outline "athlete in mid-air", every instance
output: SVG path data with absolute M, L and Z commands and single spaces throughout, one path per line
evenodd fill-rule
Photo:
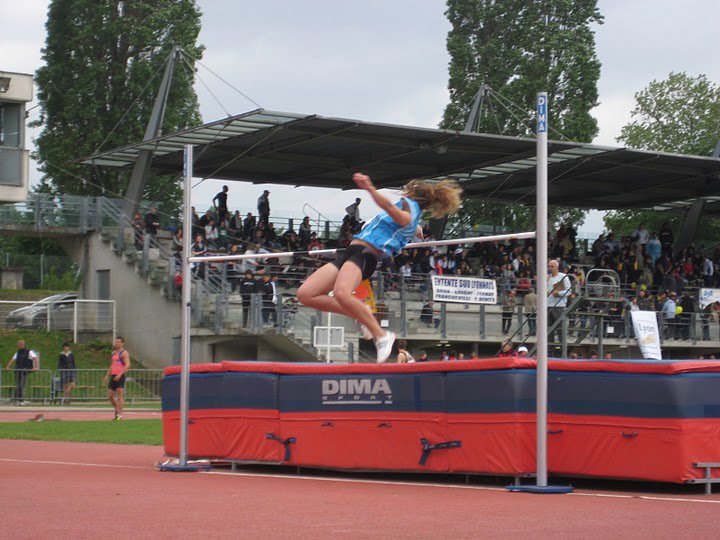
M 422 211 L 428 210 L 436 219 L 452 213 L 460 206 L 461 189 L 454 181 L 446 180 L 435 183 L 413 179 L 405 187 L 400 200 L 394 204 L 386 197 L 378 192 L 368 175 L 356 172 L 352 177 L 356 185 L 370 194 L 375 202 L 383 211 L 372 219 L 354 238 L 347 248 L 339 252 L 334 260 L 318 269 L 302 284 L 297 293 L 298 300 L 305 305 L 324 311 L 342 314 L 357 320 L 367 338 L 374 339 L 377 351 L 377 363 L 384 363 L 390 356 L 396 334 L 381 328 L 368 306 L 352 293 L 364 279 L 368 279 L 373 273 L 379 258 L 386 258 L 401 251 L 416 235 L 422 238 L 422 232 L 418 225 Z

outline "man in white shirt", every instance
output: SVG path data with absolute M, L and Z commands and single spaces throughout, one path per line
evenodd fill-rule
M 712 287 L 712 278 L 714 274 L 714 265 L 711 259 L 706 255 L 703 261 L 703 268 L 702 272 L 703 272 L 704 283 L 705 287 Z
M 644 246 L 648 243 L 649 239 L 649 231 L 645 228 L 644 224 L 640 224 L 637 230 L 633 232 L 632 236 L 636 239 L 638 243 Z
M 548 328 L 552 327 L 555 322 L 561 318 L 564 311 L 571 293 L 571 286 L 570 279 L 566 274 L 559 271 L 559 265 L 558 261 L 553 259 L 549 261 L 548 266 L 550 273 L 547 280 L 548 300 L 547 299 L 548 309 Z M 560 336 L 560 330 L 558 326 L 550 337 L 552 341 L 560 341 L 561 338 L 555 339 L 555 336 Z

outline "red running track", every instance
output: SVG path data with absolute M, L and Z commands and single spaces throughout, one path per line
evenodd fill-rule
M 570 495 L 538 495 L 509 493 L 500 488 L 403 482 L 355 480 L 351 477 L 316 477 L 223 473 L 172 473 L 155 471 L 152 463 L 163 458 L 161 447 L 4 440 L 0 442 L 0 499 L 3 509 L 2 536 L 15 539 L 124 537 L 129 538 L 381 538 L 508 538 L 526 534 L 541 538 L 717 538 L 719 532 L 720 496 L 705 497 L 692 490 L 678 491 L 684 495 L 660 496 L 598 492 L 583 490 Z

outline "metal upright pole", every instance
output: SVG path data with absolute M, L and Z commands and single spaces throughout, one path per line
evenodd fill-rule
M 179 465 L 183 467 L 187 466 L 188 446 L 189 387 L 190 353 L 190 327 L 191 305 L 191 282 L 189 258 L 191 254 L 191 236 L 192 232 L 191 213 L 191 184 L 193 173 L 193 145 L 185 145 L 184 150 L 183 221 L 183 242 L 182 275 L 181 352 L 180 403 L 180 426 Z
M 537 259 L 536 263 L 537 285 L 537 357 L 536 390 L 537 443 L 536 470 L 538 487 L 547 487 L 547 357 L 547 304 L 548 220 L 547 163 L 547 104 L 548 98 L 546 92 L 537 93 L 537 126 L 536 130 L 537 150 L 536 227 Z

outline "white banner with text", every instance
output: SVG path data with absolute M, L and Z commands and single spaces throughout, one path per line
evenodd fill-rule
M 660 336 L 658 328 L 656 313 L 652 311 L 631 311 L 633 327 L 643 358 L 662 360 L 660 340 Z
M 497 304 L 497 289 L 495 280 L 460 276 L 456 276 L 432 275 L 433 300 L 437 302 L 448 302 L 470 304 Z

